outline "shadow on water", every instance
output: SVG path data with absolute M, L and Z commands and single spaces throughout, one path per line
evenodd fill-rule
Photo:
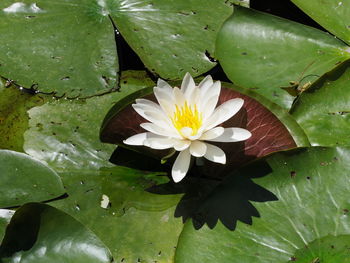
M 149 192 L 159 194 L 177 194 L 184 193 L 183 197 L 178 204 L 175 211 L 175 217 L 182 217 L 184 223 L 191 218 L 194 228 L 198 230 L 206 223 L 210 228 L 214 228 L 219 219 L 229 230 L 234 230 L 238 220 L 247 224 L 252 224 L 252 217 L 261 217 L 258 211 L 251 202 L 265 202 L 278 200 L 276 196 L 266 189 L 254 183 L 252 179 L 265 176 L 272 171 L 269 165 L 264 161 L 259 160 L 251 165 L 237 170 L 221 181 L 188 176 L 181 182 L 176 184 L 171 182 L 161 185 L 154 186 L 148 189 Z

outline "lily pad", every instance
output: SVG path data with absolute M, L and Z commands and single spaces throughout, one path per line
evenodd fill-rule
M 262 157 L 273 152 L 301 146 L 309 145 L 307 139 L 304 133 L 299 126 L 288 113 L 275 104 L 263 99 L 264 106 L 260 102 L 261 96 L 255 95 L 256 99 L 240 93 L 240 91 L 252 95 L 254 93 L 233 86 L 227 83 L 222 83 L 224 87 L 221 92 L 218 104 L 233 98 L 243 98 L 245 102 L 242 108 L 234 117 L 223 124 L 226 127 L 241 127 L 247 129 L 252 133 L 252 137 L 244 142 L 231 144 L 217 143 L 225 152 L 227 156 L 227 165 L 224 166 L 208 163 L 211 168 L 206 167 L 204 172 L 208 176 L 221 176 L 233 168 L 253 159 Z M 116 104 L 110 111 L 105 119 L 101 129 L 101 140 L 105 142 L 114 143 L 121 146 L 126 146 L 121 142 L 128 137 L 145 131 L 140 126 L 141 122 L 146 122 L 131 106 L 135 99 L 144 96 L 152 100 L 156 100 L 150 89 L 144 89 L 125 98 L 122 103 Z M 165 156 L 168 151 L 158 151 L 145 147 L 128 147 L 131 149 L 154 157 L 159 159 Z M 269 109 L 273 110 L 273 114 Z
M 3 238 L 5 234 L 5 230 L 10 221 L 11 217 L 13 216 L 14 212 L 13 210 L 1 209 L 0 210 L 0 241 L 2 241 Z M 1 242 L 0 243 L 1 246 Z
M 139 56 L 147 68 L 152 72 L 166 79 L 181 79 L 187 71 L 194 76 L 198 76 L 214 67 L 217 63 L 211 62 L 206 54 L 214 54 L 215 41 L 217 33 L 223 23 L 232 13 L 233 8 L 232 3 L 245 2 L 247 1 L 228 1 L 216 0 L 203 2 L 202 0 L 180 0 L 174 1 L 152 0 L 129 0 L 125 1 L 115 0 L 107 5 L 108 10 L 118 29 L 121 33 L 128 43 Z
M 329 31 L 350 45 L 350 21 L 349 17 L 350 3 L 347 1 L 318 0 L 304 1 L 300 0 L 291 0 L 295 4 L 313 19 Z
M 5 36 L 0 39 L 0 75 L 15 80 L 18 84 L 27 88 L 34 87 L 41 92 L 52 93 L 58 96 L 79 97 L 85 97 L 103 93 L 115 89 L 117 85 L 118 60 L 116 50 L 113 25 L 104 10 L 104 1 L 95 1 L 85 0 L 77 2 L 71 0 L 59 1 L 35 0 L 25 0 L 18 2 L 10 0 L 3 0 L 0 4 L 0 35 Z
M 247 168 L 239 170 L 239 172 L 235 171 L 221 181 L 215 180 L 211 180 L 201 177 L 192 177 L 188 176 L 179 183 L 170 182 L 162 185 L 156 185 L 150 188 L 150 192 L 166 195 L 166 194 L 185 193 L 175 209 L 175 217 L 182 217 L 184 223 L 191 218 L 195 229 L 200 229 L 203 225 L 207 224 L 209 228 L 214 228 L 217 224 L 219 220 L 230 230 L 235 230 L 238 220 L 248 224 L 252 224 L 252 217 L 260 217 L 259 213 L 252 203 L 252 201 L 259 202 L 275 201 L 277 199 L 275 195 L 252 181 L 252 178 L 264 176 L 271 172 L 271 168 L 264 162 L 260 160 Z
M 12 218 L 5 235 L 3 242 L 0 247 L 0 260 L 5 263 L 10 262 L 66 262 L 103 263 L 112 262 L 113 260 L 109 250 L 105 246 L 94 234 L 80 223 L 70 216 L 53 207 L 43 204 L 33 203 L 29 203 L 18 209 Z
M 20 90 L 12 84 L 8 83 L 8 87 L 6 89 L 5 86 L 6 82 L 0 78 L 0 147 L 2 149 L 7 149 L 16 151 L 23 152 L 23 145 L 24 141 L 23 134 L 28 128 L 28 123 L 29 117 L 27 111 L 32 107 L 41 105 L 44 101 L 41 95 L 34 96 L 33 94 L 29 93 L 25 90 Z
M 349 85 L 350 69 L 350 61 L 346 61 L 331 72 L 327 73 L 317 81 L 305 92 L 300 96 L 290 112 L 307 134 L 312 145 L 332 146 L 341 145 L 350 145 L 350 107 L 349 103 L 350 97 Z
M 311 262 L 314 263 L 329 262 L 350 263 L 350 235 L 344 235 L 336 236 L 330 235 L 323 238 L 316 240 L 310 244 L 306 247 L 299 250 L 296 254 L 294 258 L 299 262 L 304 263 L 309 263 Z
M 173 258 L 178 238 L 183 226 L 181 220 L 174 218 L 174 205 L 179 201 L 180 195 L 162 196 L 146 192 L 145 189 L 157 183 L 163 183 L 167 181 L 166 176 L 159 177 L 156 172 L 151 174 L 136 170 L 120 167 L 116 167 L 97 171 L 86 172 L 82 171 L 60 173 L 67 188 L 68 198 L 52 202 L 49 204 L 61 209 L 76 218 L 95 233 L 110 249 L 117 262 L 152 262 L 156 261 L 165 262 L 172 262 L 168 260 Z
M 38 161 L 25 154 L 7 150 L 0 150 L 0 177 L 2 183 L 0 189 L 0 207 L 8 207 L 20 205 L 28 202 L 49 200 L 59 196 L 65 193 L 60 177 L 56 173 L 55 171 Z
M 29 127 L 24 136 L 25 141 L 24 148 L 27 153 L 45 162 L 58 171 L 69 196 L 58 201 L 50 202 L 51 205 L 56 206 L 80 221 L 94 232 L 109 248 L 117 261 L 124 259 L 135 261 L 146 258 L 150 262 L 157 260 L 167 260 L 173 257 L 178 236 L 183 226 L 181 221 L 173 218 L 174 207 L 180 196 L 174 196 L 165 197 L 145 192 L 145 188 L 149 187 L 156 183 L 166 182 L 167 177 L 159 177 L 157 173 L 148 174 L 142 171 L 120 167 L 112 167 L 108 160 L 116 146 L 104 144 L 99 141 L 99 129 L 103 119 L 109 108 L 129 94 L 154 84 L 144 73 L 136 72 L 124 72 L 121 79 L 121 91 L 83 100 L 67 100 L 63 99 L 46 101 L 42 106 L 35 107 L 29 110 Z M 150 229 L 149 233 L 144 231 Z
M 204 227 L 200 230 L 194 230 L 191 222 L 187 222 L 180 238 L 175 258 L 176 262 L 232 262 L 249 263 L 253 260 L 258 263 L 283 262 L 309 262 L 311 252 L 313 259 L 318 257 L 320 262 L 347 262 L 349 250 L 341 250 L 341 254 L 346 254 L 345 261 L 337 261 L 337 254 L 332 257 L 328 257 L 332 245 L 339 246 L 339 242 L 334 241 L 336 237 L 345 242 L 349 240 L 350 232 L 350 202 L 348 196 L 350 189 L 349 178 L 350 148 L 324 148 L 316 147 L 288 152 L 276 153 L 266 158 L 273 172 L 267 176 L 254 179 L 256 183 L 275 194 L 279 200 L 272 202 L 253 203 L 261 217 L 253 220 L 252 225 L 238 223 L 235 231 L 228 231 L 222 224 L 218 224 L 213 230 Z
M 30 155 L 47 163 L 57 171 L 61 170 L 65 171 L 69 168 L 76 170 L 97 170 L 101 167 L 110 166 L 108 160 L 115 147 L 111 145 L 103 144 L 99 141 L 99 129 L 103 119 L 110 107 L 127 95 L 153 83 L 142 73 L 129 72 L 125 72 L 121 79 L 123 83 L 120 92 L 116 92 L 83 100 L 49 99 L 46 103 L 41 106 L 35 107 L 28 111 L 30 119 L 29 124 L 29 128 L 24 134 L 24 150 Z
M 268 98 L 286 109 L 290 108 L 294 98 L 281 88 L 291 86 L 293 81 L 295 88 L 300 84 L 300 88 L 313 82 L 320 76 L 330 70 L 343 61 L 350 58 L 349 47 L 329 34 L 313 28 L 284 19 L 242 7 L 237 7 L 232 15 L 224 24 L 218 35 L 216 46 L 215 55 L 220 62 L 225 72 L 232 82 L 240 86 L 253 89 L 258 93 Z

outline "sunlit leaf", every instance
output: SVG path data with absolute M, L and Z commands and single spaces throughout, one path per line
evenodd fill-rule
M 21 205 L 28 202 L 39 201 L 43 201 L 55 198 L 65 193 L 61 180 L 55 171 L 38 161 L 25 154 L 7 150 L 0 150 L 0 178 L 1 182 L 0 189 L 0 207 L 7 207 Z
M 65 95 L 69 97 L 85 97 L 105 92 L 117 88 L 117 78 L 118 62 L 113 25 L 104 10 L 103 1 L 96 1 L 84 0 L 79 2 L 71 0 L 56 1 L 38 0 L 25 0 L 17 2 L 10 0 L 1 0 L 0 5 L 0 36 L 0 75 L 15 80 L 18 84 L 28 88 L 32 86 L 37 90 L 48 93 L 54 93 L 59 96 Z
M 320 0 L 311 0 L 307 1 L 297 0 L 293 0 L 291 1 L 300 8 L 313 19 L 333 34 L 347 43 L 350 44 L 350 15 L 350 3 L 347 1 Z
M 131 169 L 117 167 L 96 171 L 84 172 L 78 170 L 74 172 L 68 171 L 60 174 L 67 189 L 68 198 L 49 203 L 76 218 L 94 232 L 110 249 L 117 262 L 121 260 L 135 262 L 139 259 L 146 262 L 158 261 L 167 263 L 174 255 L 177 240 L 183 226 L 181 219 L 174 219 L 174 207 L 180 197 L 179 195 L 164 196 L 148 193 L 144 190 L 157 183 L 163 183 L 168 180 L 165 176 L 160 177 L 155 173 L 151 174 Z
M 109 250 L 105 246 L 93 233 L 69 215 L 48 205 L 36 203 L 30 203 L 19 208 L 13 216 L 9 225 L 6 230 L 5 236 L 0 248 L 0 260 L 5 263 L 10 262 L 36 262 L 40 262 L 95 263 L 103 263 L 112 262 L 112 257 Z
M 331 146 L 342 145 L 350 145 L 350 107 L 349 103 L 350 99 L 349 81 L 350 73 L 350 61 L 347 61 L 332 71 L 323 76 L 311 86 L 309 90 L 301 95 L 296 102 L 291 111 L 293 116 L 304 130 L 308 136 L 310 141 L 313 145 Z
M 260 218 L 254 218 L 252 224 L 238 223 L 235 231 L 229 231 L 222 224 L 218 224 L 213 230 L 204 227 L 200 230 L 195 230 L 190 222 L 186 223 L 184 230 L 181 235 L 176 255 L 176 262 L 230 262 L 249 263 L 253 261 L 258 263 L 285 262 L 305 262 L 310 263 L 318 257 L 320 262 L 349 262 L 349 247 L 350 223 L 349 211 L 350 203 L 348 196 L 350 189 L 349 176 L 350 148 L 310 148 L 293 152 L 277 153 L 266 159 L 272 169 L 271 174 L 254 180 L 258 184 L 276 195 L 279 201 L 269 202 L 253 203 L 260 214 Z M 238 210 L 236 216 L 243 214 Z M 332 252 L 333 249 L 339 253 Z
M 253 89 L 258 93 L 287 109 L 289 109 L 294 99 L 287 91 L 281 88 L 291 86 L 301 89 L 312 83 L 320 76 L 333 68 L 338 64 L 350 57 L 349 47 L 332 36 L 319 30 L 281 18 L 249 9 L 237 7 L 232 15 L 224 24 L 218 35 L 215 54 L 227 75 L 234 84 Z

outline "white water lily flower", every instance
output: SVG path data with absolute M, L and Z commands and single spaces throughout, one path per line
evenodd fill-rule
M 180 152 L 172 168 L 172 177 L 175 182 L 179 182 L 185 177 L 190 165 L 191 155 L 195 157 L 203 157 L 213 162 L 226 164 L 226 155 L 220 148 L 207 142 L 237 142 L 245 140 L 251 137 L 251 133 L 246 129 L 233 127 L 229 128 L 223 128 L 218 125 L 228 120 L 240 110 L 244 102 L 241 98 L 232 99 L 227 101 L 215 108 L 218 102 L 221 89 L 221 85 L 220 81 L 213 82 L 211 75 L 204 78 L 197 87 L 194 81 L 188 72 L 184 78 L 180 89 L 177 87 L 173 88 L 166 82 L 159 79 L 156 87 L 154 87 L 154 94 L 159 104 L 146 99 L 137 99 L 135 104 L 132 105 L 136 112 L 150 122 L 140 124 L 147 132 L 134 135 L 123 141 L 125 144 L 132 145 L 146 146 L 155 149 L 166 149 L 173 148 Z

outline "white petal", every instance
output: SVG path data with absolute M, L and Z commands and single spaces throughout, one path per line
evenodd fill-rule
M 198 110 L 200 110 L 198 106 L 200 105 L 200 90 L 196 87 L 195 87 L 191 94 L 188 96 L 187 100 L 190 106 L 194 107 L 196 105 Z
M 182 180 L 185 176 L 189 168 L 191 157 L 190 153 L 188 149 L 185 150 L 180 152 L 172 168 L 172 177 L 174 181 L 176 183 Z
M 143 109 L 143 111 L 155 111 L 160 113 L 166 116 L 166 113 L 160 105 L 152 101 L 145 99 L 136 99 L 136 104 L 133 105 L 137 105 L 138 108 Z
M 159 126 L 153 123 L 143 123 L 139 125 L 144 129 L 155 134 L 167 137 L 172 137 L 179 138 L 180 140 L 181 136 L 179 134 L 170 127 L 165 125 L 163 126 Z
M 220 81 L 216 81 L 210 88 L 206 93 L 206 95 L 202 95 L 201 102 L 201 107 L 203 114 L 203 118 L 205 119 L 209 117 L 213 112 L 218 102 L 219 97 L 221 89 L 221 83 Z
M 200 129 L 199 129 L 195 135 L 191 135 L 192 133 L 192 129 L 187 127 L 186 127 L 184 128 L 183 128 L 186 135 L 187 135 L 186 138 L 192 141 L 197 140 L 202 136 L 203 132 L 202 126 Z M 185 134 L 182 131 L 181 129 L 182 134 Z M 189 130 L 186 130 L 187 129 Z
M 203 156 L 207 159 L 213 162 L 224 164 L 226 163 L 226 156 L 223 150 L 222 150 L 218 147 L 214 145 L 209 144 L 205 144 L 207 145 L 207 151 L 205 155 Z
M 137 134 L 130 137 L 123 141 L 124 144 L 131 145 L 139 145 L 139 146 L 143 145 L 145 140 L 146 140 L 147 136 L 147 133 L 139 133 L 141 134 Z
M 169 120 L 168 119 L 164 114 L 162 111 L 148 109 L 141 105 L 135 104 L 132 105 L 132 106 L 137 113 L 147 120 L 158 125 L 159 126 L 169 126 L 170 124 Z
M 214 128 L 209 130 L 204 133 L 200 138 L 200 140 L 211 140 L 216 138 L 223 134 L 225 129 L 222 127 L 216 127 Z
M 185 127 L 180 130 L 182 131 L 180 131 L 182 136 L 186 138 L 190 138 L 193 130 L 191 130 L 193 129 L 189 127 Z
M 252 134 L 247 130 L 242 128 L 227 128 L 223 129 L 225 130 L 223 134 L 222 135 L 212 139 L 208 139 L 209 141 L 224 142 L 237 142 L 246 140 L 251 137 Z
M 199 83 L 198 87 L 200 88 L 202 92 L 206 93 L 208 90 L 213 84 L 213 80 L 211 76 L 209 75 L 208 75 Z
M 139 103 L 133 104 L 132 103 L 132 107 L 136 110 L 136 107 L 140 112 L 141 113 L 137 112 L 142 116 L 143 115 L 145 111 L 150 111 L 157 112 L 164 115 L 164 113 L 160 106 L 157 104 L 150 101 L 146 102 Z M 148 100 L 143 100 L 146 101 Z
M 156 108 L 154 109 L 161 110 L 160 105 L 152 101 L 147 99 L 142 99 L 142 98 L 140 99 L 136 99 L 136 103 L 137 105 L 141 105 L 148 108 L 149 109 Z
M 206 154 L 207 148 L 207 144 L 200 141 L 193 141 L 190 146 L 190 151 L 191 155 L 195 156 L 196 157 L 202 157 Z
M 174 102 L 161 99 L 158 100 L 160 101 L 158 101 L 161 106 L 162 109 L 167 116 L 173 116 L 174 110 L 175 112 L 175 107 Z
M 184 97 L 188 98 L 190 97 L 192 93 L 195 88 L 195 83 L 192 77 L 189 73 L 186 73 L 183 79 L 181 86 L 181 92 L 186 96 Z
M 208 130 L 224 122 L 229 119 L 238 112 L 241 108 L 244 102 L 244 100 L 239 98 L 235 98 L 225 102 L 218 107 L 216 109 L 211 116 L 207 119 L 203 125 L 204 126 L 206 130 Z
M 173 90 L 158 88 L 160 87 L 154 87 L 154 95 L 156 96 L 157 100 L 164 112 L 165 112 L 169 115 L 170 114 L 169 109 L 169 104 L 174 104 L 174 101 Z
M 159 150 L 173 148 L 175 143 L 174 139 L 165 137 L 159 137 L 157 138 L 148 138 L 144 141 L 144 145 L 153 149 L 157 149 Z
M 162 89 L 167 91 L 168 92 L 172 92 L 172 87 L 165 81 L 159 78 L 157 82 L 157 87 L 161 88 Z
M 154 94 L 158 101 L 159 101 L 159 99 L 173 100 L 172 91 L 172 89 L 165 88 L 161 88 L 156 86 L 156 87 L 153 88 Z
M 186 149 L 190 146 L 191 142 L 192 141 L 186 140 L 177 140 L 174 144 L 174 149 L 177 151 L 182 151 Z
M 147 118 L 143 116 L 145 111 L 150 111 L 157 112 L 161 114 L 164 114 L 162 110 L 159 106 L 157 107 L 141 103 L 135 103 L 137 104 L 132 104 L 132 106 L 142 117 Z
M 184 104 L 186 100 L 186 98 L 185 98 L 183 93 L 182 92 L 178 87 L 174 87 L 173 92 L 174 99 L 174 103 L 180 107 L 182 107 Z

